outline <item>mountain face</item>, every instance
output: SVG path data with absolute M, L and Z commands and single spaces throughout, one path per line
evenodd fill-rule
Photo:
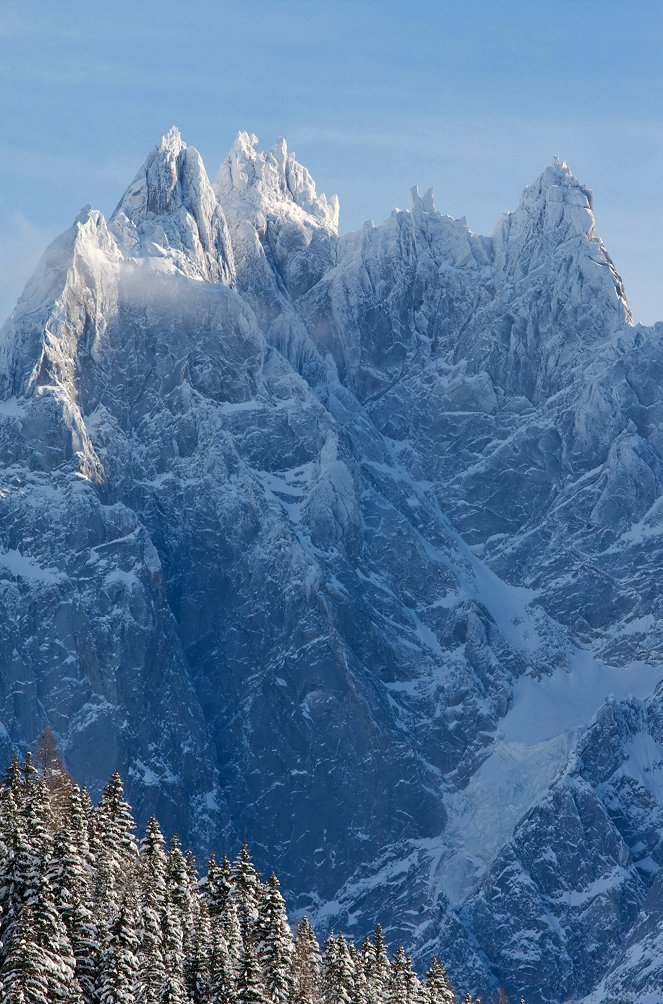
M 663 328 L 634 326 L 619 275 L 595 229 L 591 195 L 559 161 L 546 169 L 488 239 L 436 210 L 432 193 L 413 191 L 411 209 L 339 238 L 338 202 L 317 194 L 313 180 L 281 141 L 267 154 L 242 132 L 212 185 L 198 153 L 173 128 L 153 150 L 109 220 L 89 208 L 49 248 L 0 336 L 0 711 L 2 756 L 34 742 L 46 723 L 57 733 L 72 773 L 96 791 L 116 767 L 143 822 L 153 811 L 201 852 L 249 839 L 259 864 L 277 868 L 298 909 L 359 937 L 380 916 L 392 939 L 416 945 L 420 963 L 439 952 L 459 986 L 483 993 L 497 986 L 545 1004 L 587 997 L 588 1003 L 658 1001 L 663 971 Z

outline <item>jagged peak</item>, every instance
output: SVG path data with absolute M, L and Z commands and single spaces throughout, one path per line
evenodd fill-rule
M 594 236 L 593 200 L 591 190 L 580 182 L 573 173 L 566 161 L 562 160 L 555 156 L 551 164 L 547 166 L 535 181 L 524 189 L 519 206 L 520 210 L 539 212 L 550 206 L 559 206 L 568 207 L 573 210 L 565 216 L 566 223 L 572 221 L 582 232 Z M 547 222 L 556 225 L 561 221 L 562 217 L 559 212 L 551 212 Z
M 322 193 L 318 194 L 311 173 L 298 162 L 294 153 L 288 151 L 287 141 L 281 136 L 269 151 L 260 151 L 258 137 L 253 133 L 239 131 L 227 157 L 220 167 L 215 184 L 216 192 L 223 205 L 233 205 L 240 201 L 253 207 L 259 214 L 286 213 L 304 214 L 310 221 L 334 233 L 338 232 L 339 203 L 336 195 L 329 199 Z
M 159 142 L 155 147 L 153 152 L 160 151 L 167 151 L 174 156 L 178 156 L 181 151 L 187 147 L 183 140 L 180 132 L 177 126 L 173 125 L 164 133 Z
M 211 281 L 232 282 L 234 267 L 225 221 L 201 157 L 196 148 L 185 144 L 177 127 L 173 126 L 161 138 L 152 150 L 124 194 L 111 218 L 111 228 L 126 251 L 136 257 L 169 257 L 185 274 L 196 274 Z
M 591 190 L 579 181 L 565 161 L 555 157 L 535 181 L 524 189 L 518 208 L 502 217 L 493 233 L 492 242 L 496 258 L 498 275 L 513 280 L 529 274 L 537 267 L 556 259 L 555 272 L 559 270 L 562 259 L 576 261 L 585 282 L 607 291 L 616 311 L 618 323 L 633 323 L 622 280 L 596 230 Z M 599 266 L 599 271 L 593 273 L 592 266 Z
M 420 194 L 418 185 L 414 185 L 410 190 L 411 210 L 420 209 L 426 212 L 433 213 L 437 212 L 435 201 L 434 189 L 431 187 L 427 189 L 423 196 Z
M 177 128 L 173 125 L 152 149 L 123 196 L 111 218 L 111 222 L 121 214 L 136 222 L 145 219 L 171 214 L 187 201 L 185 191 L 189 179 L 197 181 L 196 188 L 212 190 L 200 156 L 194 147 L 188 147 Z

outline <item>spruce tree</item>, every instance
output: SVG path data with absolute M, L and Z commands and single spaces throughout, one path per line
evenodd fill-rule
M 99 996 L 100 1004 L 135 1004 L 139 969 L 138 950 L 139 946 L 136 928 L 136 919 L 135 910 L 125 897 L 121 903 L 116 917 L 111 927 L 109 940 L 102 959 L 100 978 L 100 991 Z
M 215 918 L 221 916 L 232 893 L 234 885 L 231 865 L 225 854 L 220 865 L 216 862 L 215 854 L 211 853 L 209 860 L 207 874 L 201 885 L 202 893 L 208 907 L 210 917 Z
M 372 997 L 379 1001 L 384 1000 L 388 992 L 391 978 L 391 965 L 382 927 L 379 922 L 375 926 L 373 959 L 368 981 Z
M 417 993 L 417 981 L 410 961 L 401 945 L 395 954 L 391 964 L 391 975 L 387 997 L 388 1004 L 412 1004 L 416 1001 Z
M 246 840 L 244 841 L 234 862 L 232 870 L 233 886 L 233 896 L 236 902 L 238 915 L 243 939 L 252 936 L 255 923 L 257 919 L 261 883 L 259 875 L 252 861 Z
M 456 999 L 456 995 L 450 980 L 446 972 L 444 965 L 436 958 L 434 958 L 426 974 L 424 984 L 430 1004 L 454 1004 Z
M 138 893 L 140 905 L 138 930 L 140 965 L 137 996 L 139 1004 L 152 1004 L 159 1001 L 166 983 L 166 964 L 164 938 L 165 914 L 167 909 L 166 894 L 166 853 L 162 834 L 156 820 L 153 816 L 149 821 L 140 847 L 138 873 Z
M 4 957 L 2 968 L 0 972 L 0 984 L 2 988 L 2 1000 L 16 1004 L 51 1004 L 49 997 L 49 984 L 48 973 L 43 964 L 41 948 L 35 936 L 31 909 L 29 907 L 24 910 L 19 924 Z
M 80 801 L 80 790 L 72 784 L 67 805 L 63 802 L 61 807 L 63 827 L 55 834 L 52 856 L 48 868 L 48 876 L 57 908 L 64 922 L 75 961 L 76 973 L 85 1001 L 89 1004 L 94 1001 L 96 973 L 99 955 L 96 926 L 90 905 L 92 892 L 91 877 L 91 866 L 85 822 Z
M 185 978 L 185 960 L 190 944 L 193 931 L 194 903 L 197 892 L 178 839 L 175 834 L 168 851 L 166 866 L 166 909 L 164 921 L 164 953 L 166 968 L 170 978 L 175 981 L 183 991 Z
M 234 966 L 238 970 L 244 951 L 244 939 L 242 934 L 236 899 L 231 896 L 227 901 L 222 915 L 220 919 L 220 925 L 228 950 L 229 956 Z
M 262 968 L 264 982 L 268 999 L 273 1004 L 286 1004 L 291 1000 L 293 989 L 293 945 L 284 902 L 276 875 L 272 873 L 262 889 L 255 930 L 258 947 L 258 955 Z
M 295 1004 L 318 1004 L 321 993 L 321 980 L 322 960 L 319 945 L 312 925 L 309 918 L 305 917 L 298 922 L 293 958 L 293 996 Z
M 10 782 L 3 791 L 2 808 L 2 822 L 4 833 L 4 853 L 0 863 L 0 905 L 2 909 L 2 919 L 1 938 L 5 945 L 9 944 L 20 923 L 23 908 L 30 891 L 34 894 L 34 855 L 28 839 L 24 815 L 21 810 L 23 793 Z M 16 767 L 20 783 L 20 769 L 16 760 Z
M 44 864 L 41 871 L 36 894 L 28 906 L 31 923 L 31 938 L 40 951 L 42 968 L 46 976 L 50 1001 L 72 1004 L 81 1004 L 83 998 L 81 988 L 76 976 L 76 963 L 66 928 L 57 908 Z
M 124 799 L 123 785 L 117 770 L 104 789 L 94 820 L 94 844 L 96 848 L 96 871 L 97 887 L 95 892 L 100 924 L 108 928 L 117 914 L 127 884 L 134 881 L 138 860 L 138 849 L 134 834 L 135 826 L 130 807 Z
M 341 933 L 337 939 L 332 933 L 327 940 L 323 957 L 322 978 L 322 996 L 325 1004 L 353 1004 L 356 980 L 355 967 L 346 940 Z
M 217 923 L 212 941 L 212 948 L 210 964 L 209 1000 L 215 1004 L 235 1004 L 237 979 L 235 967 L 229 952 L 228 947 L 219 925 Z
M 240 963 L 236 986 L 235 1004 L 267 1004 L 268 1000 L 262 980 L 262 973 L 252 944 L 246 941 Z

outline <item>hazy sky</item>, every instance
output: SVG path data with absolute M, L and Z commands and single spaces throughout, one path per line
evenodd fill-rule
M 267 147 L 282 134 L 313 174 L 321 191 L 340 194 L 342 230 L 385 218 L 394 206 L 407 206 L 410 185 L 435 186 L 438 209 L 466 217 L 473 230 L 490 234 L 501 212 L 515 207 L 521 191 L 557 155 L 567 160 L 578 177 L 593 189 L 598 228 L 624 279 L 636 320 L 648 322 L 663 318 L 663 0 L 268 0 L 158 0 L 85 0 L 1 0 L 0 23 L 0 314 L 8 313 L 45 244 L 68 225 L 86 202 L 109 214 L 149 150 L 170 124 L 178 124 L 186 141 L 199 149 L 212 176 L 239 128 L 256 132 Z

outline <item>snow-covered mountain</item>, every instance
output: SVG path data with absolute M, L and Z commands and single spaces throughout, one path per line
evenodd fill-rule
M 619 275 L 595 229 L 591 195 L 561 162 L 550 165 L 488 238 L 436 210 L 431 191 L 382 223 L 339 238 L 337 201 L 318 194 L 311 177 L 280 140 L 269 153 L 243 132 L 211 184 L 199 154 L 172 128 L 151 153 L 108 221 L 89 207 L 49 248 L 0 336 L 0 716 L 4 754 L 33 742 L 46 722 L 57 732 L 73 773 L 96 790 L 116 766 L 128 777 L 129 796 L 143 820 L 153 811 L 202 851 L 249 838 L 259 863 L 276 867 L 300 910 L 359 935 L 379 917 L 426 958 L 439 951 L 460 983 L 482 992 L 499 984 L 534 1001 L 660 1001 L 663 955 L 663 326 L 634 326 Z

